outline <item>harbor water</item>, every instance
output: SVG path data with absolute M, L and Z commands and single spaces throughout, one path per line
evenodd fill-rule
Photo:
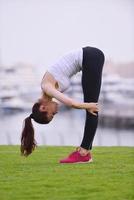
M 64 110 L 66 111 L 59 112 L 52 121 L 52 122 L 46 125 L 40 125 L 34 122 L 33 123 L 35 130 L 35 137 L 38 145 L 52 145 L 63 146 L 67 145 L 75 146 L 79 146 L 81 142 L 83 135 L 85 112 L 78 110 L 72 110 L 68 111 Z M 99 123 L 99 125 L 95 136 L 93 145 L 96 146 L 134 146 L 134 129 L 116 129 L 114 126 L 110 128 L 106 127 L 101 127 Z M 20 144 L 20 140 L 23 121 L 23 119 L 29 115 L 29 113 L 25 112 L 20 112 L 10 115 L 3 115 L 1 116 L 0 125 L 0 145 L 18 145 Z

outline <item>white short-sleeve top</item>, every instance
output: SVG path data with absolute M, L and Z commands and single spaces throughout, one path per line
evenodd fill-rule
M 69 88 L 70 83 L 70 79 L 73 75 L 82 70 L 82 69 L 83 51 L 81 47 L 80 49 L 74 50 L 64 55 L 60 58 L 52 65 L 47 69 L 48 72 L 52 74 L 58 83 L 59 87 L 59 90 L 62 92 Z

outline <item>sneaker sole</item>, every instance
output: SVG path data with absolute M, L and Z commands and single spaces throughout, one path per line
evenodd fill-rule
M 83 163 L 81 164 L 88 163 L 92 163 L 93 161 L 91 158 L 89 161 L 83 162 L 75 162 L 78 163 Z
M 84 162 L 80 162 L 68 163 L 59 163 L 62 164 L 83 164 L 92 163 L 93 161 L 93 159 L 89 159 L 91 160 Z

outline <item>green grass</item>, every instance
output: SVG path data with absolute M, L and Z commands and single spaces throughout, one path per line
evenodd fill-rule
M 59 159 L 64 157 L 74 149 L 73 147 L 38 147 L 34 153 L 27 158 L 20 156 L 19 150 L 19 146 L 0 146 L 0 199 L 3 200 L 72 200 L 134 200 L 134 148 L 130 147 L 95 147 L 92 152 L 93 154 L 94 162 L 90 164 L 74 164 L 62 165 L 58 163 Z

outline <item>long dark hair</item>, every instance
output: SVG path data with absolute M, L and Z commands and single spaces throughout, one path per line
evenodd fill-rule
M 34 137 L 34 129 L 31 118 L 32 119 L 38 123 L 42 124 L 46 124 L 50 122 L 49 121 L 47 117 L 47 112 L 41 112 L 39 111 L 40 103 L 35 103 L 32 108 L 32 114 L 26 118 L 25 118 L 22 132 L 21 139 L 21 145 L 20 149 L 21 151 L 21 155 L 27 156 L 32 153 L 32 152 L 37 146 L 37 144 Z

